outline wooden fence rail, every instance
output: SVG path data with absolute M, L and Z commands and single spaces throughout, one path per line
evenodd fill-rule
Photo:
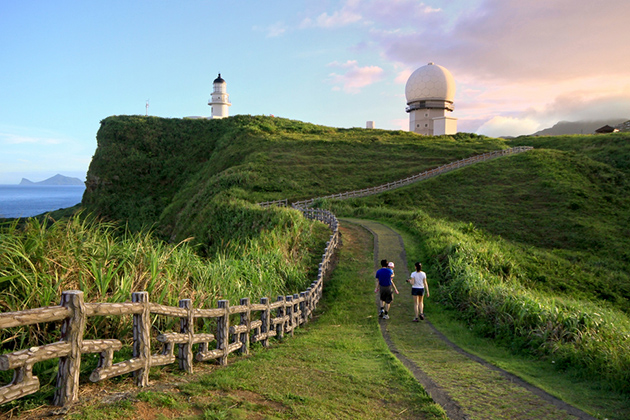
M 278 206 L 283 207 L 287 207 L 288 205 L 288 199 L 281 199 L 279 200 L 269 201 L 258 203 L 261 207 Z
M 326 223 L 332 232 L 319 265 L 317 279 L 302 293 L 286 296 L 280 296 L 273 302 L 267 297 L 260 298 L 260 303 L 252 303 L 249 298 L 241 298 L 239 305 L 231 306 L 227 300 L 220 300 L 215 308 L 192 308 L 191 299 L 181 299 L 178 307 L 174 307 L 151 303 L 147 292 L 134 292 L 129 303 L 85 303 L 82 291 L 66 291 L 62 293 L 60 305 L 14 312 L 0 313 L 0 328 L 4 329 L 40 323 L 61 322 L 61 341 L 0 355 L 0 370 L 15 370 L 11 384 L 0 387 L 0 404 L 37 392 L 40 386 L 38 378 L 33 375 L 33 364 L 58 357 L 59 365 L 53 404 L 63 406 L 78 400 L 81 353 L 99 353 L 99 362 L 89 379 L 94 382 L 132 372 L 138 386 L 147 386 L 150 367 L 178 363 L 181 370 L 193 372 L 193 362 L 215 360 L 225 366 L 229 354 L 237 351 L 248 355 L 250 342 L 259 342 L 266 348 L 271 337 L 282 338 L 310 319 L 322 295 L 324 278 L 332 268 L 332 257 L 339 244 L 338 222 L 334 214 L 325 210 L 308 208 L 317 200 L 361 197 L 386 191 L 441 174 L 467 165 L 505 155 L 531 150 L 531 147 L 519 147 L 482 154 L 458 161 L 400 180 L 374 187 L 296 202 L 291 204 L 308 218 Z M 113 364 L 114 352 L 122 349 L 122 341 L 115 339 L 83 339 L 87 318 L 95 316 L 118 316 L 131 315 L 133 319 L 133 351 L 131 359 Z M 151 355 L 151 315 L 180 318 L 180 331 L 160 334 L 154 339 L 163 347 L 159 353 Z M 212 319 L 217 324 L 213 333 L 195 331 L 196 319 Z M 262 206 L 288 206 L 288 199 L 258 203 Z M 231 323 L 237 314 L 240 320 Z
M 352 198 L 363 197 L 380 193 L 404 186 L 442 174 L 471 164 L 496 158 L 497 157 L 524 152 L 534 148 L 527 146 L 518 147 L 490 152 L 460 160 L 399 180 L 374 187 L 367 188 L 348 192 L 334 194 L 295 202 L 291 205 L 295 208 L 302 209 L 313 205 L 315 201 L 329 199 L 342 200 Z
M 129 303 L 85 303 L 83 291 L 66 291 L 62 293 L 60 305 L 15 312 L 0 313 L 0 328 L 19 327 L 38 323 L 61 322 L 61 341 L 0 355 L 0 370 L 15 370 L 12 382 L 0 388 L 0 405 L 36 392 L 40 389 L 39 379 L 33 375 L 33 364 L 58 357 L 59 365 L 53 404 L 63 406 L 77 401 L 79 393 L 79 380 L 81 353 L 99 353 L 99 363 L 89 377 L 94 382 L 132 372 L 139 387 L 148 385 L 150 367 L 178 363 L 181 370 L 193 372 L 193 362 L 216 360 L 222 365 L 227 364 L 228 354 L 235 352 L 248 355 L 250 342 L 258 342 L 267 347 L 271 337 L 283 338 L 285 334 L 293 335 L 295 329 L 310 319 L 322 295 L 324 278 L 329 274 L 333 255 L 339 244 L 338 222 L 333 214 L 324 210 L 304 209 L 304 217 L 325 222 L 332 231 L 320 263 L 317 278 L 306 290 L 298 294 L 278 297 L 275 302 L 264 296 L 259 303 L 252 303 L 249 298 L 242 298 L 238 305 L 231 306 L 228 300 L 220 300 L 215 308 L 193 308 L 191 299 L 181 299 L 178 307 L 150 303 L 148 292 L 134 292 Z M 113 364 L 114 353 L 122 348 L 122 341 L 115 339 L 102 339 L 88 340 L 83 338 L 88 317 L 96 316 L 118 316 L 131 315 L 133 319 L 133 358 Z M 162 349 L 158 354 L 151 354 L 152 315 L 179 318 L 179 331 L 160 334 L 155 339 Z M 216 325 L 212 333 L 195 331 L 196 320 L 212 319 Z

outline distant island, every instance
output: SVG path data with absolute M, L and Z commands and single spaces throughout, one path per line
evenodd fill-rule
M 32 185 L 55 186 L 65 186 L 63 185 L 72 186 L 80 186 L 85 184 L 78 178 L 72 177 L 68 177 L 58 174 L 43 181 L 37 182 L 33 182 L 25 178 L 22 179 L 19 185 L 25 186 Z

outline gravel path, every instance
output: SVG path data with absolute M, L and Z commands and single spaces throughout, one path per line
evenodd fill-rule
M 403 240 L 395 231 L 377 222 L 359 219 L 339 219 L 343 222 L 359 224 L 374 235 L 374 264 L 377 269 L 382 258 L 396 263 L 395 283 L 402 294 L 396 295 L 390 311 L 392 319 L 379 321 L 383 336 L 392 352 L 413 374 L 435 401 L 445 409 L 449 418 L 454 420 L 501 419 L 573 419 L 596 420 L 592 416 L 562 401 L 542 390 L 462 349 L 450 341 L 427 320 L 412 326 L 413 305 L 408 286 L 405 282 L 409 274 Z M 424 306 L 432 304 L 427 298 Z M 422 343 L 422 348 L 418 349 L 418 343 Z

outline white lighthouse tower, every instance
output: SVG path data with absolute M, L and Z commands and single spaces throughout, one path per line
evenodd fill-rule
M 407 82 L 405 89 L 407 104 L 406 110 L 409 114 L 409 131 L 424 135 L 440 135 L 457 133 L 457 119 L 447 115 L 454 110 L 455 82 L 453 77 L 447 69 L 431 62 L 427 65 L 419 68 L 412 73 Z
M 211 118 L 216 119 L 225 118 L 229 116 L 228 107 L 232 105 L 229 101 L 229 96 L 226 90 L 226 84 L 225 80 L 221 78 L 221 74 L 219 73 L 217 78 L 213 81 L 213 91 L 211 99 L 208 101 L 208 105 L 211 106 Z

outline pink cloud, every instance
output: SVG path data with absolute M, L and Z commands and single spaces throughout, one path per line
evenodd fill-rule
M 358 23 L 363 23 L 367 25 L 382 26 L 384 23 L 398 27 L 417 25 L 419 18 L 442 11 L 438 8 L 434 8 L 416 0 L 347 0 L 342 7 L 337 10 L 322 13 L 315 17 L 309 17 L 304 19 L 301 23 L 301 27 L 336 28 Z
M 329 82 L 336 86 L 332 90 L 339 90 L 339 84 L 344 92 L 354 94 L 360 92 L 361 88 L 372 84 L 382 79 L 383 69 L 377 66 L 370 66 L 360 67 L 355 60 L 348 60 L 347 62 L 343 63 L 334 62 L 329 64 L 328 67 L 338 68 L 346 70 L 343 74 L 332 73 L 331 72 Z
M 480 80 L 558 80 L 604 73 L 617 76 L 627 75 L 630 64 L 630 55 L 623 53 L 623 49 L 630 41 L 630 10 L 626 0 L 609 0 L 605 5 L 589 0 L 564 0 L 525 2 L 518 0 L 485 0 L 478 8 L 465 12 L 454 22 L 449 23 L 446 19 L 431 26 L 418 26 L 414 33 L 374 32 L 375 41 L 379 43 L 389 58 L 404 63 L 417 65 L 429 61 L 438 62 L 460 73 L 470 73 Z

